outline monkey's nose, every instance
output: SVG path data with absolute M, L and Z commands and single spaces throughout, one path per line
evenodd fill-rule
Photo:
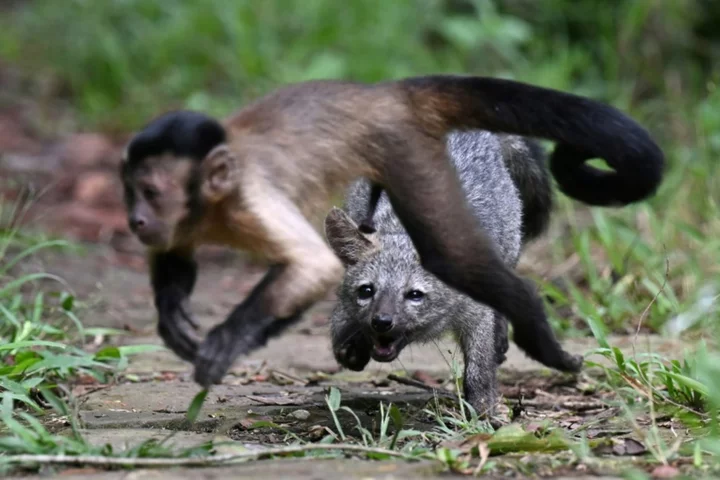
M 146 225 L 146 221 L 144 217 L 138 215 L 134 215 L 129 218 L 129 225 L 131 229 L 131 230 L 136 231 L 142 230 L 145 225 Z
M 386 333 L 392 328 L 393 324 L 393 320 L 391 315 L 383 314 L 379 314 L 374 316 L 371 320 L 371 327 L 378 333 Z

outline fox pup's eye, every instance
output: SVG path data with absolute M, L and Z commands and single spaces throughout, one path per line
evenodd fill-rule
M 422 299 L 425 295 L 422 291 L 418 290 L 410 290 L 406 295 L 406 299 L 417 301 Z
M 358 298 L 361 299 L 367 299 L 371 298 L 374 294 L 375 292 L 374 287 L 370 284 L 364 284 L 366 285 L 361 285 L 358 289 Z

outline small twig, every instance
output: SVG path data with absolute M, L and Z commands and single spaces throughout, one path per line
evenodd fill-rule
M 558 407 L 568 410 L 579 411 L 577 412 L 604 408 L 608 408 L 608 405 L 599 401 L 574 401 L 570 400 L 566 401 L 550 401 L 531 399 L 522 399 L 522 407 L 532 407 L 542 409 L 553 410 Z
M 454 395 L 449 392 L 442 390 L 436 388 L 423 382 L 413 379 L 399 376 L 395 374 L 388 374 L 387 379 L 406 385 L 411 386 L 425 390 L 435 394 L 439 394 L 448 397 L 454 398 Z
M 663 249 L 665 252 L 665 260 L 666 266 L 664 278 L 663 283 L 658 291 L 654 296 L 650 303 L 646 307 L 641 315 L 634 337 L 632 344 L 633 350 L 633 355 L 636 359 L 635 345 L 644 320 L 648 314 L 651 307 L 656 302 L 660 295 L 664 290 L 667 284 L 669 277 L 669 262 L 665 245 L 663 243 Z
M 117 385 L 117 383 L 113 381 L 107 384 L 92 388 L 84 392 L 76 397 L 78 400 L 86 397 L 97 392 L 110 388 L 111 388 Z
M 34 463 L 47 465 L 54 464 L 73 465 L 77 466 L 88 465 L 104 467 L 117 466 L 140 468 L 145 467 L 191 467 L 214 466 L 242 461 L 257 460 L 275 455 L 282 455 L 309 452 L 315 450 L 356 452 L 386 455 L 407 460 L 420 460 L 421 456 L 379 448 L 365 447 L 361 445 L 339 444 L 332 445 L 320 444 L 312 444 L 268 449 L 259 451 L 222 455 L 211 457 L 185 458 L 129 458 L 109 457 L 97 455 L 36 455 L 28 454 L 0 456 L 0 464 Z
M 287 372 L 282 371 L 275 369 L 273 369 L 269 371 L 271 375 L 273 374 L 285 377 L 290 380 L 297 383 L 304 385 L 308 383 L 308 380 L 293 375 Z

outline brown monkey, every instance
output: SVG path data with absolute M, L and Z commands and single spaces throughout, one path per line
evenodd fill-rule
M 377 193 L 386 189 L 394 209 L 415 245 L 423 266 L 447 284 L 492 307 L 514 325 L 514 341 L 531 357 L 550 367 L 564 371 L 579 371 L 583 359 L 563 350 L 549 326 L 543 306 L 531 283 L 505 266 L 468 209 L 454 169 L 446 157 L 445 136 L 451 131 L 471 128 L 543 138 L 558 142 L 550 158 L 550 170 L 566 195 L 592 205 L 619 206 L 642 200 L 653 194 L 661 181 L 665 162 L 661 150 L 642 127 L 616 109 L 590 99 L 508 80 L 458 76 L 428 76 L 371 84 L 337 81 L 313 81 L 283 87 L 240 110 L 221 123 L 202 114 L 185 111 L 171 112 L 152 121 L 129 142 L 121 168 L 131 229 L 149 249 L 151 276 L 159 318 L 159 332 L 167 345 L 182 358 L 195 363 L 195 381 L 204 386 L 219 382 L 238 355 L 249 353 L 301 317 L 302 313 L 340 281 L 343 266 L 306 218 L 328 207 L 328 198 L 361 176 L 375 183 Z M 263 255 L 272 265 L 264 278 L 224 322 L 214 327 L 200 346 L 193 334 L 194 323 L 186 305 L 194 286 L 197 267 L 193 259 L 194 248 L 205 243 L 221 244 Z M 605 159 L 614 172 L 593 169 L 584 162 L 596 157 Z

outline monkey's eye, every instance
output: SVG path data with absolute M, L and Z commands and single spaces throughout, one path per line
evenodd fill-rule
M 130 186 L 126 185 L 125 184 L 123 188 L 124 198 L 128 201 L 130 202 L 134 201 L 134 191 Z
M 419 290 L 411 290 L 405 295 L 406 299 L 416 301 L 418 301 L 425 297 L 425 293 Z
M 364 284 L 359 287 L 357 291 L 358 298 L 362 300 L 368 299 L 373 297 L 375 291 L 374 287 L 370 284 Z
M 159 192 L 156 188 L 148 186 L 149 187 L 144 187 L 142 190 L 142 194 L 146 200 L 151 201 L 155 199 L 159 196 Z

